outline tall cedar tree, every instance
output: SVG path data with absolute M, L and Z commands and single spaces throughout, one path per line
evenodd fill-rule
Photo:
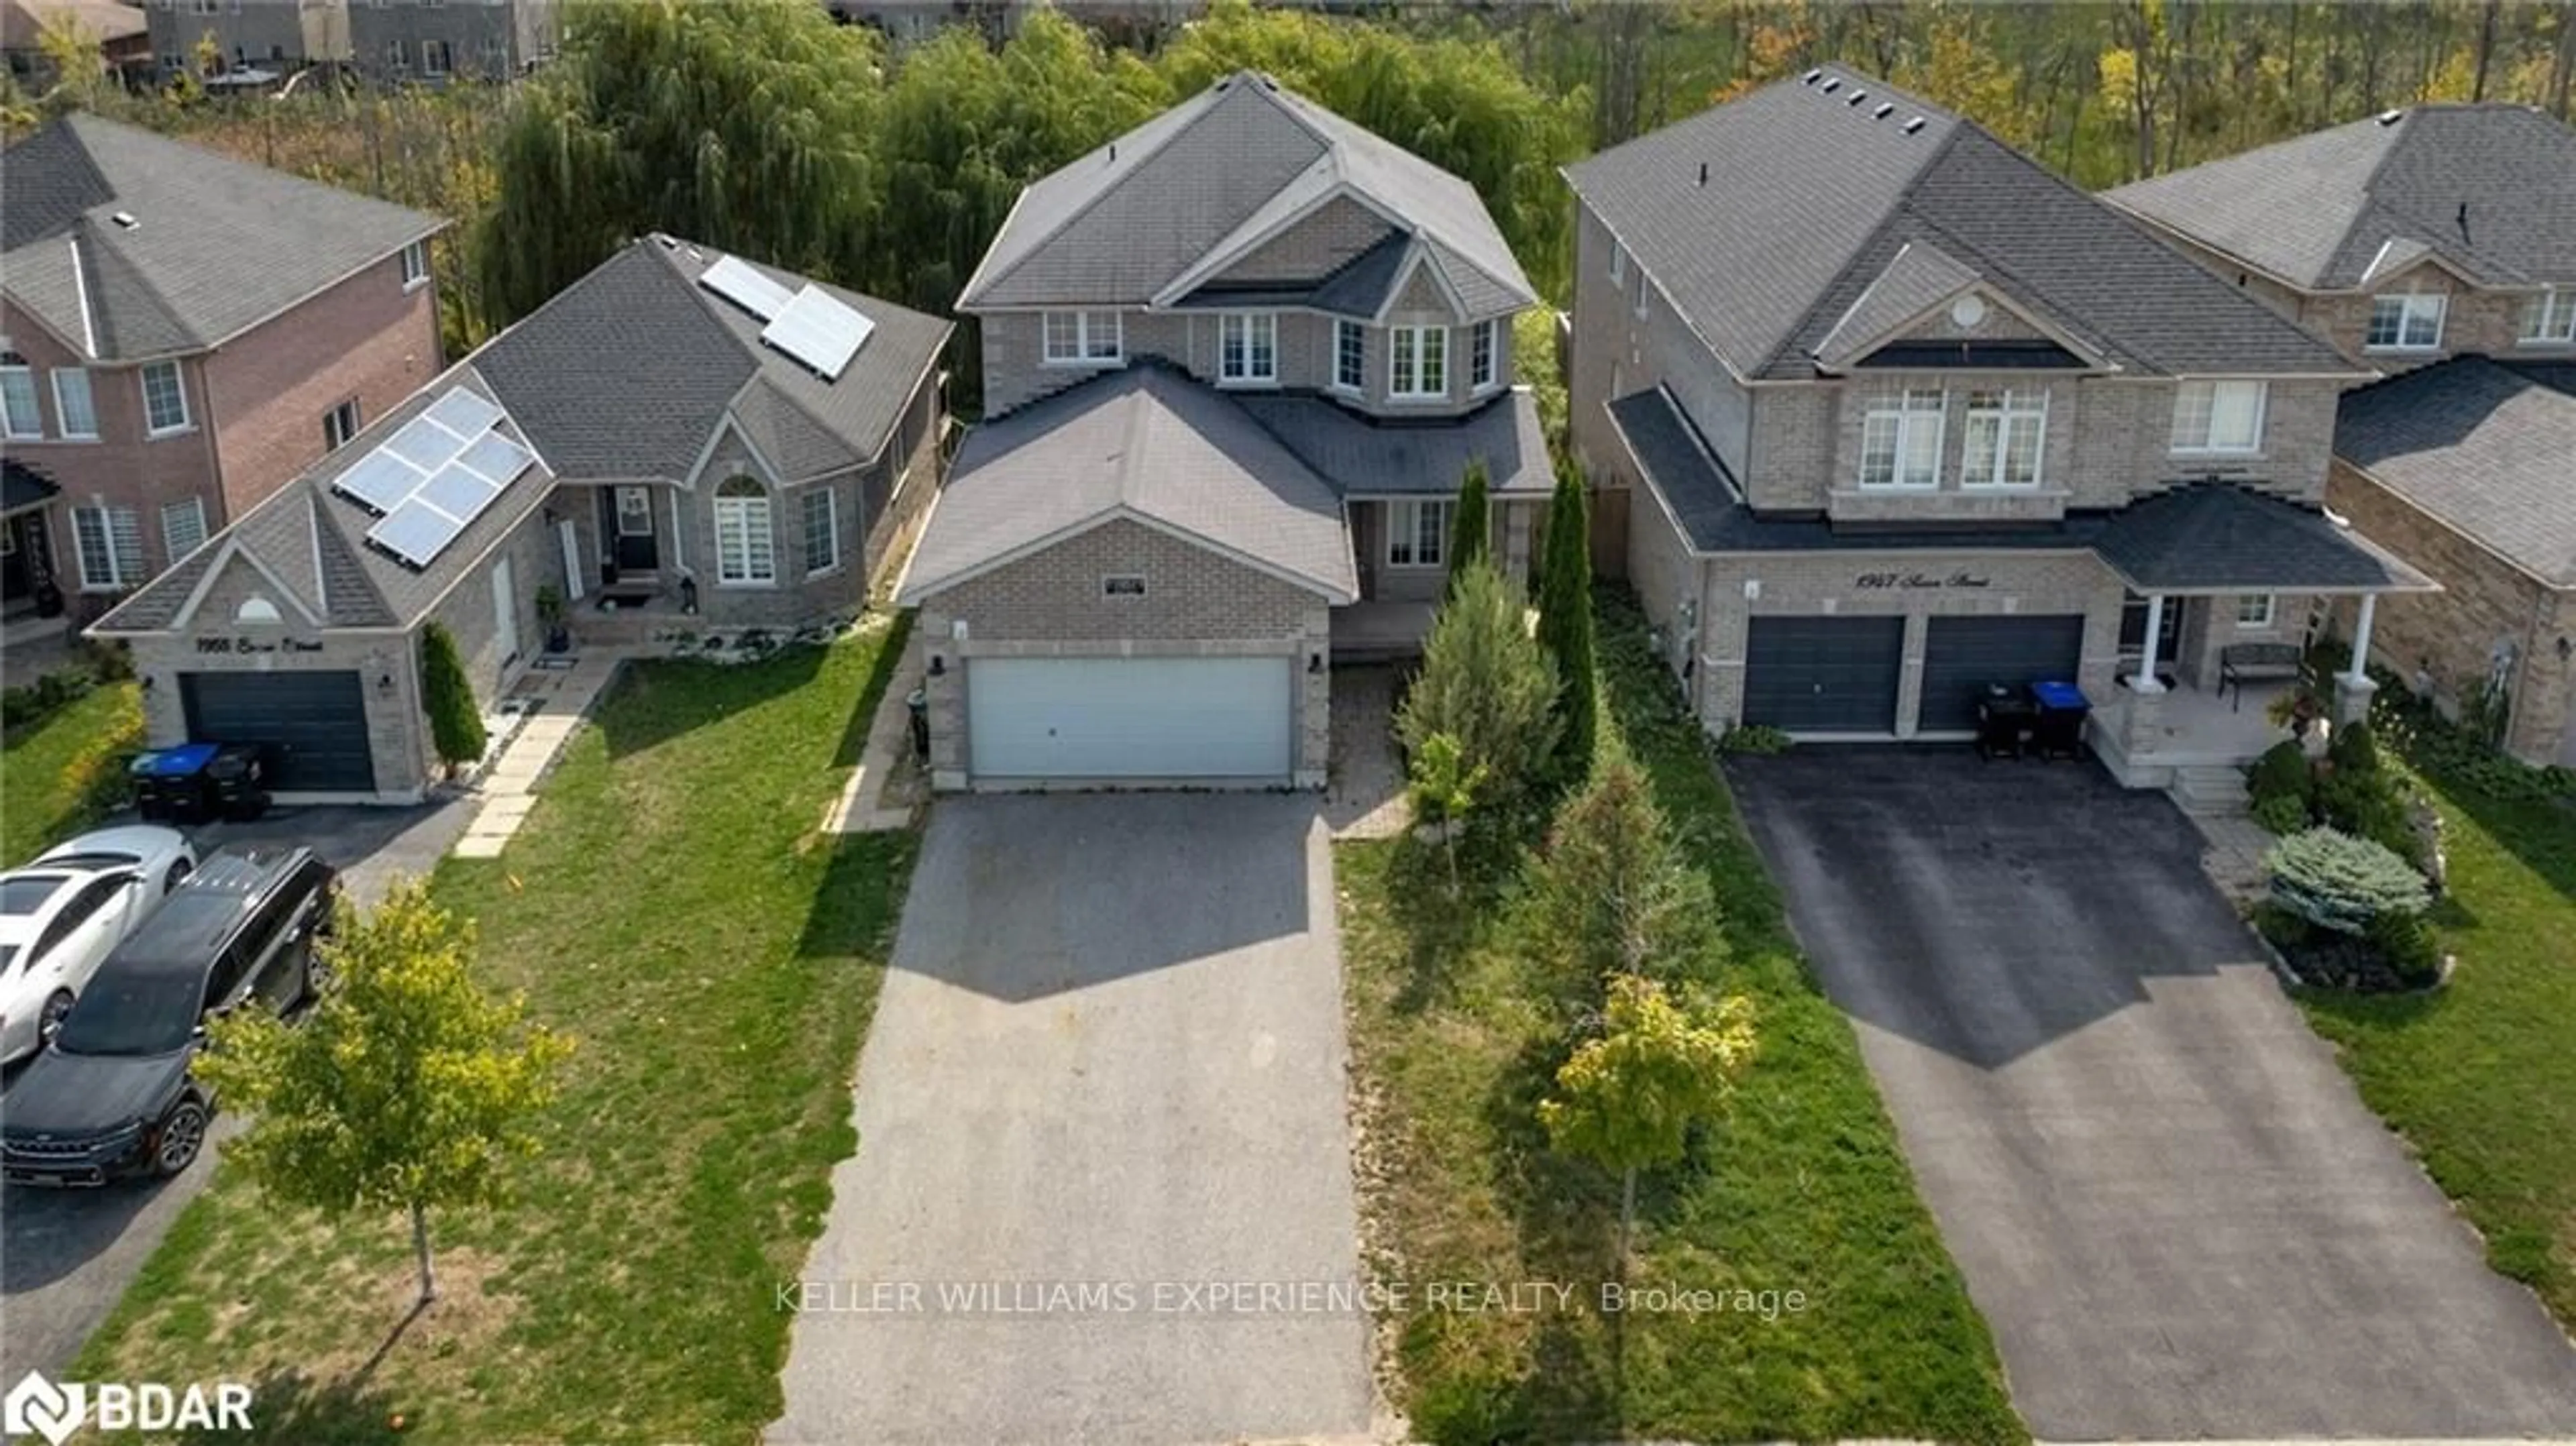
M 1463 474 L 1460 491 L 1454 507 L 1447 560 L 1450 568 L 1448 585 L 1444 596 L 1454 595 L 1461 572 L 1472 562 L 1490 558 L 1490 509 L 1488 499 L 1488 474 L 1483 459 L 1470 460 Z
M 1595 626 L 1592 608 L 1587 496 L 1581 476 L 1569 470 L 1560 473 L 1551 504 L 1543 553 L 1537 638 L 1557 664 L 1559 689 L 1556 712 L 1560 721 L 1559 773 L 1568 783 L 1579 783 L 1591 769 L 1597 726 L 1598 695 L 1595 674 Z
M 1396 729 L 1409 757 L 1420 755 L 1434 736 L 1445 733 L 1457 739 L 1464 767 L 1486 770 L 1482 798 L 1489 807 L 1503 807 L 1519 799 L 1553 758 L 1558 724 L 1553 709 L 1556 687 L 1554 666 L 1526 627 L 1521 589 L 1500 576 L 1489 559 L 1479 559 L 1455 570 L 1453 595 L 1441 605 L 1425 643 L 1423 666 L 1405 694 Z
M 441 759 L 452 765 L 479 761 L 489 742 L 454 638 L 443 626 L 433 621 L 424 627 L 421 645 L 422 702 L 431 724 L 434 744 Z

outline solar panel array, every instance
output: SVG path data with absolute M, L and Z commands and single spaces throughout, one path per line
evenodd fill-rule
M 817 287 L 809 283 L 796 292 L 785 307 L 771 318 L 761 334 L 760 341 L 783 352 L 829 380 L 835 380 L 873 329 L 873 322 Z
M 737 257 L 723 255 L 699 276 L 699 284 L 706 289 L 742 307 L 763 322 L 768 322 L 787 307 L 793 295 L 786 287 Z
M 494 428 L 505 415 L 500 407 L 462 386 L 451 389 L 344 472 L 333 487 L 377 515 L 366 540 L 411 567 L 422 568 L 432 561 L 535 460 L 530 449 Z

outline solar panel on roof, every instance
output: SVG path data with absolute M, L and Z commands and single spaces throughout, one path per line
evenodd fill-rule
M 471 519 L 495 498 L 501 489 L 499 485 L 460 465 L 451 464 L 429 479 L 414 496 L 459 519 Z
M 335 490 L 351 497 L 378 514 L 387 512 L 416 490 L 425 479 L 425 474 L 401 458 L 379 449 L 361 459 L 334 482 Z
M 810 283 L 797 292 L 761 333 L 761 341 L 782 351 L 829 380 L 835 379 L 873 329 L 873 322 Z
M 723 256 L 698 277 L 699 285 L 748 311 L 767 323 L 788 307 L 793 295 L 787 288 L 737 257 Z
M 412 567 L 424 567 L 461 533 L 465 524 L 416 497 L 403 502 L 369 529 L 367 539 Z
M 459 387 L 449 391 L 425 411 L 424 415 L 462 437 L 474 438 L 490 430 L 504 415 L 500 407 L 473 391 Z
M 424 415 L 405 424 L 382 444 L 382 450 L 399 457 L 419 468 L 424 474 L 434 472 L 461 454 L 470 439 L 441 426 Z
M 506 485 L 524 472 L 534 459 L 531 450 L 503 434 L 492 432 L 486 434 L 461 454 L 457 461 L 498 485 Z

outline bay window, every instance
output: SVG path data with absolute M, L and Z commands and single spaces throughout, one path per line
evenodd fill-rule
M 1470 379 L 1472 388 L 1479 392 L 1490 390 L 1497 384 L 1498 333 L 1500 323 L 1494 319 L 1476 323 L 1472 333 Z
M 1447 395 L 1446 362 L 1447 328 L 1435 327 L 1395 327 L 1390 330 L 1391 369 L 1390 394 L 1403 399 L 1443 398 Z
M 1335 387 L 1352 392 L 1364 391 L 1366 384 L 1366 333 L 1362 324 L 1355 321 L 1341 320 L 1336 322 L 1336 340 Z

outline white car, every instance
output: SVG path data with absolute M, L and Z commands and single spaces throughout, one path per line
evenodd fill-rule
M 36 1053 L 114 947 L 134 931 L 196 866 L 195 849 L 182 834 L 164 827 L 134 826 L 101 830 L 75 838 L 17 869 L 0 874 L 0 1065 Z

